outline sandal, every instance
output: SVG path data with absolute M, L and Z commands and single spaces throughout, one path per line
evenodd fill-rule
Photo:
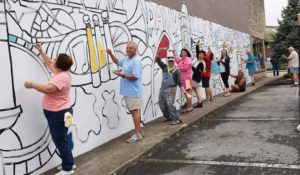
M 174 121 L 170 123 L 170 125 L 174 125 L 181 124 L 183 122 L 179 119 L 178 119 L 174 120 Z

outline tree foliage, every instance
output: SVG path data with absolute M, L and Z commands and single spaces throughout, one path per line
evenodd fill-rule
M 278 21 L 279 25 L 277 33 L 274 36 L 274 41 L 271 45 L 271 46 L 273 53 L 273 57 L 278 58 L 280 58 L 282 54 L 286 54 L 287 52 L 287 48 L 291 46 L 295 48 L 298 52 L 299 54 L 300 40 L 300 35 L 299 37 L 300 31 L 300 26 L 297 25 L 297 14 L 300 13 L 300 0 L 288 0 L 288 4 L 287 7 L 282 10 L 282 20 Z

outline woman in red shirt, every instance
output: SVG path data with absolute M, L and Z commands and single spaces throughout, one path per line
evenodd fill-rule
M 214 54 L 210 51 L 209 50 L 205 56 L 204 55 L 204 60 L 206 65 L 205 70 L 202 74 L 202 85 L 204 89 L 205 87 L 206 100 L 212 102 L 214 102 L 213 95 L 212 97 L 212 92 L 210 88 L 210 84 L 211 70 L 211 61 L 213 60 L 214 56 Z M 196 53 L 199 53 L 200 51 L 200 40 L 198 40 L 196 44 Z

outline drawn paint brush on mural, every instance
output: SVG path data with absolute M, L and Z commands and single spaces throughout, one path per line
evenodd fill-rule
M 87 15 L 86 14 L 83 18 L 83 22 L 85 23 L 86 27 L 86 33 L 88 42 L 89 54 L 90 63 L 90 68 L 92 79 L 92 83 L 93 87 L 99 87 L 101 84 L 101 82 L 99 74 L 99 68 L 98 61 L 95 48 L 94 43 L 91 26 L 90 21 L 90 17 Z
M 103 27 L 105 36 L 106 48 L 110 48 L 112 52 L 113 55 L 115 55 L 114 49 L 112 41 L 111 34 L 109 26 L 109 16 L 107 11 L 103 11 L 105 12 L 102 12 L 101 17 L 103 23 Z M 118 67 L 116 64 L 112 63 L 111 64 L 109 60 L 107 60 L 108 67 L 110 78 L 110 79 L 114 79 L 117 78 L 117 75 L 116 75 L 111 71 L 119 68 Z M 107 57 L 108 59 L 108 56 Z
M 100 28 L 100 22 L 99 18 L 97 14 L 94 14 L 92 17 L 94 26 L 94 30 L 96 41 L 97 49 L 99 58 L 99 62 L 100 68 L 103 68 L 106 64 L 106 62 L 104 52 L 101 51 L 105 50 L 105 46 L 102 43 L 102 34 Z
M 100 23 L 98 15 L 94 14 L 92 18 L 93 18 L 94 29 L 96 44 L 97 50 L 97 54 L 98 60 L 97 58 L 98 63 L 100 66 L 100 74 L 99 74 L 101 82 L 105 82 L 109 80 L 109 73 L 107 68 L 107 64 L 105 54 L 105 47 L 102 43 L 102 40 L 100 27 Z

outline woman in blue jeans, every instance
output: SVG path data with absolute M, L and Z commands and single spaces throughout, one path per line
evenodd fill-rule
M 61 170 L 54 175 L 70 175 L 74 173 L 73 167 L 75 168 L 73 156 L 67 140 L 67 135 L 68 129 L 65 125 L 64 118 L 65 120 L 65 115 L 69 115 L 72 114 L 71 102 L 69 96 L 71 85 L 71 76 L 70 69 L 73 63 L 72 58 L 66 54 L 60 54 L 54 59 L 50 59 L 43 50 L 40 44 L 36 44 L 35 46 L 41 55 L 45 63 L 52 72 L 52 76 L 47 84 L 42 84 L 28 81 L 23 85 L 28 89 L 34 89 L 44 94 L 42 105 L 43 107 L 44 114 L 47 120 L 51 136 L 54 143 L 59 152 L 62 162 Z

